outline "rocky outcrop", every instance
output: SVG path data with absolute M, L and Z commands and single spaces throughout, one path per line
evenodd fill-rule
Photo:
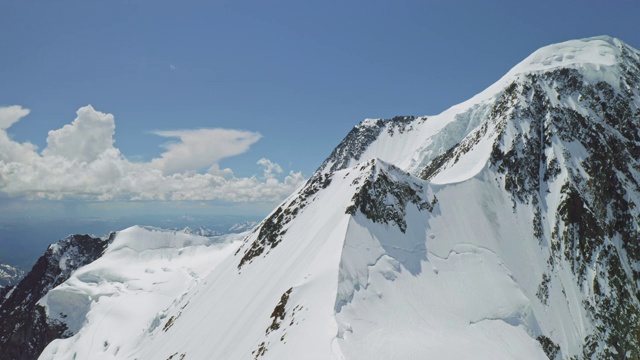
M 0 292 L 0 354 L 0 360 L 31 360 L 36 359 L 49 342 L 55 339 L 69 336 L 65 325 L 47 318 L 45 309 L 37 303 L 46 293 L 69 278 L 72 272 L 78 268 L 92 262 L 101 256 L 115 233 L 107 239 L 101 239 L 86 235 L 72 235 L 54 244 L 50 245 L 44 255 L 39 258 L 32 269 L 18 285 L 5 287 Z

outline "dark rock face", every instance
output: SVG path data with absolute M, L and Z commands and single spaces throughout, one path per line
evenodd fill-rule
M 561 69 L 538 76 L 529 76 L 526 83 L 517 84 L 522 92 L 528 92 L 532 101 L 524 106 L 516 106 L 509 121 L 528 122 L 531 130 L 508 144 L 495 143 L 492 159 L 493 164 L 505 177 L 505 189 L 511 192 L 516 201 L 533 203 L 536 213 L 546 218 L 542 202 L 548 181 L 554 180 L 562 170 L 568 172 L 568 178 L 561 188 L 561 202 L 554 219 L 549 219 L 551 254 L 549 263 L 552 268 L 561 260 L 569 262 L 579 284 L 594 295 L 583 303 L 598 330 L 584 342 L 584 358 L 640 358 L 640 295 L 638 291 L 640 256 L 640 241 L 637 205 L 629 192 L 637 193 L 640 188 L 639 164 L 640 143 L 639 139 L 640 113 L 634 109 L 633 89 L 640 90 L 640 81 L 635 77 L 621 79 L 620 87 L 629 91 L 617 91 L 605 81 L 590 85 L 576 70 Z M 560 98 L 571 97 L 580 99 L 580 104 L 589 109 L 590 115 L 584 115 L 570 108 L 551 105 L 551 101 L 542 90 L 541 83 L 554 83 Z M 552 146 L 553 142 L 580 144 L 589 155 L 582 160 L 573 159 L 568 151 L 554 153 Z M 592 281 L 587 279 L 588 271 L 595 271 L 596 275 Z M 628 62 L 639 72 L 640 67 L 636 60 Z M 604 286 L 608 289 L 607 294 L 600 288 Z
M 37 303 L 46 293 L 69 278 L 72 272 L 78 268 L 94 261 L 102 255 L 115 233 L 112 233 L 108 240 L 104 240 L 86 235 L 72 235 L 50 246 L 44 255 L 40 257 L 32 269 L 18 285 L 4 288 L 0 291 L 0 354 L 0 360 L 32 360 L 37 358 L 48 343 L 55 339 L 70 336 L 64 324 L 47 319 L 44 308 Z
M 431 200 L 427 199 L 426 191 L 423 186 L 413 181 L 411 175 L 390 164 L 380 165 L 381 161 L 374 159 L 362 166 L 370 168 L 365 178 L 359 180 L 358 188 L 352 198 L 353 203 L 345 209 L 347 214 L 355 215 L 357 210 L 370 220 L 376 223 L 392 224 L 397 226 L 402 232 L 406 232 L 407 226 L 405 218 L 407 205 L 413 204 L 420 210 L 432 211 L 437 201 L 435 197 Z

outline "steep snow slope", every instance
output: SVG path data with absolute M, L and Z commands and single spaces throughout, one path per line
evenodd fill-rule
M 167 333 L 154 334 L 141 359 L 166 358 L 176 353 L 187 358 L 271 358 L 312 359 L 345 358 L 349 359 L 446 357 L 475 358 L 545 358 L 545 354 L 535 337 L 542 335 L 530 298 L 535 299 L 535 290 L 529 293 L 518 284 L 502 258 L 486 246 L 502 247 L 514 254 L 513 263 L 527 264 L 531 255 L 546 262 L 532 234 L 516 243 L 499 239 L 496 227 L 501 219 L 512 220 L 511 203 L 497 207 L 504 212 L 498 215 L 485 201 L 500 201 L 500 194 L 485 194 L 478 203 L 468 203 L 469 196 L 487 190 L 480 180 L 445 188 L 435 188 L 377 159 L 308 183 L 308 187 L 287 201 L 262 224 L 263 233 L 255 233 L 246 240 L 245 252 L 226 260 L 220 267 L 224 272 L 214 272 L 183 301 L 189 303 Z M 528 265 L 520 272 L 528 273 L 529 287 L 535 289 L 542 270 Z M 505 230 L 514 234 L 519 226 L 531 234 L 531 223 L 524 223 Z M 434 197 L 434 192 L 449 200 L 446 206 Z M 568 312 L 566 303 L 555 310 L 559 314 Z M 528 245 L 527 249 L 515 249 L 522 243 Z M 550 321 L 553 313 L 542 320 Z M 249 249 L 263 249 L 252 253 Z
M 85 318 L 71 318 L 53 290 L 43 301 L 53 318 L 62 311 L 78 329 L 76 337 L 51 343 L 41 359 L 91 358 L 146 359 L 496 359 L 616 359 L 640 357 L 640 246 L 639 225 L 640 177 L 640 54 L 613 37 L 598 37 L 552 45 L 536 51 L 483 93 L 436 116 L 366 120 L 354 128 L 306 184 L 278 207 L 238 246 L 225 246 L 197 272 L 198 284 L 178 286 L 156 292 L 148 284 L 167 276 L 149 275 L 131 261 L 132 273 L 144 280 L 137 282 L 119 272 L 108 255 L 82 269 L 58 289 L 68 297 L 78 290 L 93 299 Z M 113 305 L 121 295 L 123 299 L 149 299 L 157 307 L 143 311 L 125 326 L 130 310 Z M 141 254 L 158 245 L 152 240 L 134 246 Z M 127 247 L 120 247 L 112 256 L 125 256 Z M 111 329 L 126 329 L 126 338 Z M 95 265 L 105 258 L 108 266 Z
M 436 188 L 380 160 L 373 160 L 326 176 L 311 179 L 307 186 L 277 209 L 245 243 L 237 256 L 229 258 L 198 287 L 184 297 L 185 306 L 169 331 L 153 334 L 140 359 L 168 358 L 174 354 L 194 359 L 219 358 L 327 359 L 420 358 L 430 354 L 435 357 L 488 358 L 546 358 L 536 338 L 541 332 L 529 298 L 536 295 L 521 288 L 500 256 L 486 247 L 488 237 L 495 248 L 502 245 L 496 237 L 498 216 L 513 217 L 509 203 L 500 216 L 486 209 L 486 202 L 461 204 L 483 188 L 479 180 L 455 189 Z M 543 258 L 537 242 L 528 241 L 532 245 L 523 253 Z M 468 225 L 451 231 L 451 225 L 469 221 L 469 215 L 484 215 Z M 451 200 L 446 207 L 434 197 L 434 191 Z M 529 276 L 533 289 L 538 283 L 535 271 Z M 530 233 L 531 223 L 520 225 Z M 508 243 L 504 247 L 508 249 L 519 245 Z M 568 311 L 565 304 L 558 312 Z M 483 200 L 493 199 L 492 193 Z

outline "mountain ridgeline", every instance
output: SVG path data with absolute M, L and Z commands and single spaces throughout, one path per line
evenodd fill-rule
M 481 175 L 493 177 L 497 185 L 508 193 L 515 213 L 521 208 L 530 208 L 532 233 L 549 256 L 536 294 L 539 300 L 547 306 L 550 286 L 564 286 L 551 281 L 561 269 L 570 268 L 575 284 L 583 293 L 580 310 L 595 330 L 585 335 L 581 350 L 570 354 L 559 352 L 563 348 L 542 333 L 538 338 L 551 359 L 560 353 L 565 358 L 640 358 L 640 213 L 637 208 L 640 194 L 640 66 L 638 51 L 616 39 L 602 37 L 584 40 L 580 51 L 590 52 L 588 62 L 563 62 L 575 58 L 575 54 L 558 52 L 563 46 L 541 49 L 538 53 L 547 53 L 540 70 L 528 71 L 526 61 L 501 80 L 502 89 L 488 102 L 477 104 L 458 114 L 450 125 L 458 122 L 468 126 L 481 111 L 483 118 L 466 131 L 452 147 L 438 149 L 425 166 L 408 165 L 408 170 L 421 179 L 430 180 L 453 167 L 484 140 L 490 139 L 490 154 Z M 395 131 L 409 129 L 429 120 L 425 118 L 397 117 L 392 119 L 368 120 L 354 128 L 318 170 L 331 172 L 347 168 L 352 164 L 366 159 L 365 153 L 377 142 L 391 142 L 379 136 L 386 130 L 392 138 Z M 419 153 L 431 144 L 426 142 L 416 149 Z M 372 152 L 369 157 L 386 155 Z M 603 59 L 613 53 L 614 59 Z M 603 55 L 603 46 L 610 54 Z
M 585 337 L 582 354 L 584 358 L 640 358 L 640 248 L 638 203 L 640 192 L 640 110 L 637 106 L 640 86 L 640 65 L 637 52 L 619 44 L 619 76 L 610 82 L 603 80 L 594 81 L 577 69 L 562 68 L 526 75 L 508 85 L 492 109 L 493 128 L 498 130 L 488 165 L 493 173 L 497 175 L 516 206 L 530 206 L 533 210 L 532 226 L 535 237 L 549 250 L 548 267 L 541 281 L 538 297 L 544 304 L 548 296 L 548 286 L 557 268 L 569 267 L 577 284 L 585 294 L 581 304 L 595 331 Z M 462 143 L 447 153 L 451 164 L 474 144 Z M 434 176 L 426 172 L 421 172 L 422 177 Z
M 99 251 L 81 263 L 75 273 L 38 285 L 46 273 L 35 268 L 17 287 L 1 290 L 0 320 L 8 307 L 37 310 L 25 318 L 40 347 L 55 337 L 38 358 L 35 350 L 23 350 L 11 359 L 300 359 L 552 359 L 640 359 L 640 52 L 617 39 L 603 36 L 550 45 L 533 53 L 486 90 L 467 101 L 434 116 L 367 119 L 353 128 L 302 188 L 288 198 L 254 229 L 237 238 L 209 241 L 196 234 L 181 234 L 129 228 L 107 242 L 96 242 Z M 58 299 L 81 299 L 85 305 L 81 314 L 55 314 L 66 308 Z M 7 328 L 3 322 L 0 355 L 7 351 Z

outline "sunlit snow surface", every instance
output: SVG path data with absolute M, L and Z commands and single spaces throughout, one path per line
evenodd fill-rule
M 118 233 L 115 239 L 103 256 L 94 262 L 79 269 L 65 282 L 48 293 L 40 302 L 46 308 L 49 317 L 63 321 L 74 334 L 72 338 L 51 342 L 39 359 L 127 359 L 136 357 L 137 348 L 142 340 L 167 320 L 165 313 L 192 287 L 203 277 L 215 268 L 217 264 L 235 250 L 242 235 L 232 235 L 209 238 L 177 232 L 134 226 Z
M 549 334 L 568 354 L 580 354 L 584 340 L 592 329 L 582 304 L 584 296 L 570 268 L 561 265 L 553 272 L 546 306 L 536 296 L 549 256 L 548 246 L 532 235 L 533 208 L 528 205 L 516 206 L 497 174 L 486 166 L 498 131 L 478 132 L 483 123 L 491 124 L 490 110 L 508 83 L 523 75 L 560 67 L 577 67 L 588 81 L 615 79 L 616 39 L 601 37 L 552 45 L 535 52 L 490 88 L 473 98 L 436 116 L 415 119 L 405 133 L 382 131 L 358 159 L 350 159 L 348 167 L 331 174 L 331 183 L 318 191 L 301 188 L 280 206 L 296 215 L 284 225 L 275 243 L 240 267 L 241 259 L 257 240 L 266 222 L 256 228 L 241 244 L 239 235 L 212 239 L 136 227 L 121 232 L 102 258 L 80 270 L 40 302 L 47 306 L 49 316 L 66 322 L 76 335 L 49 345 L 40 359 L 363 359 L 547 359 L 536 337 Z M 393 223 L 374 222 L 359 211 L 352 215 L 347 210 L 367 177 L 382 174 L 400 184 L 420 186 L 428 197 L 438 199 L 433 209 L 419 209 L 414 203 L 406 203 L 406 233 Z M 450 161 L 429 181 L 417 179 L 418 173 L 438 155 L 474 135 L 475 145 L 455 161 Z M 545 185 L 542 201 L 551 219 L 560 202 L 560 188 L 567 178 L 566 170 Z M 553 138 L 552 149 L 559 152 L 566 150 L 577 163 L 585 153 L 583 147 Z M 575 99 L 567 98 L 564 105 L 584 112 Z M 504 141 L 510 143 L 517 129 L 506 127 Z M 376 127 L 376 120 L 365 120 L 359 127 Z M 318 172 L 325 174 L 331 163 Z

